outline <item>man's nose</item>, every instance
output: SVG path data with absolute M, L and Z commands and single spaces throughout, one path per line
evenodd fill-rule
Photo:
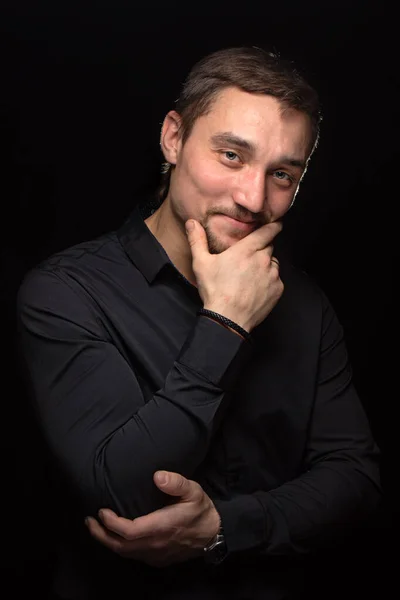
M 259 214 L 265 210 L 266 200 L 266 182 L 265 173 L 257 171 L 247 175 L 242 181 L 237 191 L 235 201 L 253 214 Z

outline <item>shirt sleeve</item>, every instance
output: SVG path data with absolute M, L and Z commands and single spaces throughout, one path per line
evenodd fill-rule
M 167 498 L 153 483 L 153 473 L 161 468 L 190 476 L 206 455 L 214 428 L 227 405 L 229 393 L 250 352 L 250 344 L 234 333 L 205 317 L 197 318 L 162 387 L 149 399 L 145 400 L 136 373 L 109 338 L 94 308 L 79 291 L 79 286 L 71 286 L 62 273 L 36 268 L 28 274 L 21 286 L 18 295 L 17 310 L 20 354 L 41 429 L 58 468 L 80 500 L 84 514 L 95 514 L 100 507 L 109 507 L 128 519 L 146 514 L 166 504 Z
M 379 450 L 373 439 L 368 420 L 352 381 L 352 374 L 342 328 L 332 307 L 323 293 L 322 333 L 315 401 L 311 419 L 303 473 L 298 477 L 270 491 L 261 490 L 250 495 L 242 494 L 227 500 L 213 500 L 221 517 L 229 553 L 253 550 L 271 556 L 289 556 L 307 553 L 347 532 L 358 523 L 363 522 L 378 509 L 381 498 L 379 467 Z

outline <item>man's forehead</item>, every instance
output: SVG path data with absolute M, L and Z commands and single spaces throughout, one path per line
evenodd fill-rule
M 262 94 L 252 94 L 233 88 L 228 88 L 220 93 L 207 112 L 198 119 L 200 126 L 204 126 L 210 134 L 216 134 L 217 130 L 234 131 L 240 136 L 242 127 L 244 132 L 253 128 L 255 134 L 261 133 L 262 128 L 293 128 L 297 130 L 303 129 L 307 137 L 311 130 L 311 123 L 309 117 L 304 113 L 293 108 L 286 106 L 273 96 Z
M 307 116 L 298 114 L 296 119 L 291 120 L 288 115 L 278 122 L 275 118 L 267 119 L 253 119 L 251 115 L 248 119 L 242 115 L 221 117 L 217 114 L 212 115 L 197 124 L 202 130 L 201 137 L 214 146 L 234 146 L 250 153 L 255 154 L 263 148 L 267 142 L 273 141 L 280 145 L 299 148 L 308 146 L 311 134 L 311 126 Z
M 233 87 L 228 87 L 223 89 L 216 95 L 211 104 L 208 114 L 224 112 L 232 112 L 238 109 L 242 110 L 245 108 L 271 111 L 277 113 L 281 113 L 284 107 L 280 100 L 271 95 L 260 93 L 252 93 Z

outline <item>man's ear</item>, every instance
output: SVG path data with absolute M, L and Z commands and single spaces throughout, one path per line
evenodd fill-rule
M 166 116 L 163 123 L 161 131 L 160 146 L 166 161 L 170 164 L 174 165 L 176 164 L 181 142 L 181 117 L 176 111 L 172 110 Z

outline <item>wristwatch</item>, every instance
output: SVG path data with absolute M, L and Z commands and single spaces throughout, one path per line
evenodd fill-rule
M 204 554 L 205 562 L 208 564 L 216 565 L 221 563 L 227 555 L 227 549 L 224 535 L 222 525 L 219 531 L 214 538 L 204 549 Z

